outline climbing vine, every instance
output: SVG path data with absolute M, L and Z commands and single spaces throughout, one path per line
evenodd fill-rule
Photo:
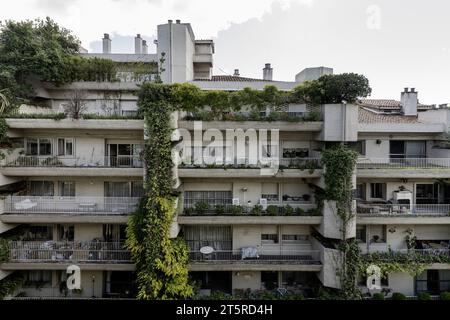
M 357 153 L 342 146 L 338 145 L 333 148 L 325 150 L 322 154 L 322 161 L 325 167 L 324 177 L 326 186 L 325 190 L 324 199 L 336 202 L 336 213 L 341 222 L 341 229 L 342 239 L 339 244 L 339 248 L 342 253 L 342 260 L 339 272 L 341 283 L 341 288 L 342 294 L 345 299 L 355 299 L 361 297 L 356 285 L 357 281 L 359 260 L 360 259 L 359 250 L 357 243 L 354 239 L 347 239 L 349 225 L 354 217 L 354 213 L 352 209 L 352 192 L 353 186 L 352 181 L 352 177 L 357 158 Z
M 1 280 L 0 281 L 0 300 L 2 300 L 7 296 L 11 294 L 20 287 L 23 282 L 23 277 L 20 275 L 12 274 Z
M 131 251 L 132 257 L 136 265 L 138 292 L 137 299 L 183 299 L 193 296 L 193 288 L 188 279 L 188 247 L 182 239 L 170 239 L 170 228 L 176 209 L 176 199 L 172 191 L 173 182 L 172 178 L 171 135 L 173 129 L 170 124 L 171 113 L 174 109 L 167 97 L 169 86 L 147 83 L 142 86 L 139 92 L 138 105 L 145 119 L 145 134 L 147 138 L 143 154 L 145 165 L 145 178 L 144 182 L 145 196 L 135 214 L 130 218 L 127 228 L 127 238 L 126 245 Z

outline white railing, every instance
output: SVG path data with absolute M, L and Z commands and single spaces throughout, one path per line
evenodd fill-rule
M 85 197 L 33 196 L 10 196 L 5 199 L 4 211 L 7 213 L 21 213 L 25 214 L 40 213 L 51 213 L 98 214 L 125 214 L 135 212 L 140 198 L 138 197 Z
M 360 169 L 379 169 L 402 168 L 406 169 L 409 168 L 420 168 L 429 169 L 450 168 L 450 158 L 369 158 L 365 159 L 358 159 L 357 168 Z
M 450 249 L 448 248 L 433 248 L 431 249 L 405 249 L 394 251 L 396 252 L 404 254 L 408 254 L 406 253 L 412 254 L 426 256 L 449 256 L 450 258 Z
M 76 242 L 54 241 L 9 241 L 9 262 L 84 262 L 88 263 L 111 262 L 123 262 L 130 263 L 130 252 L 125 248 L 123 243 L 117 242 Z
M 415 216 L 450 216 L 450 204 L 411 204 L 413 205 L 405 204 L 375 204 L 366 203 L 362 204 L 357 204 L 357 214 L 378 215 L 391 215 L 395 216 L 400 215 L 404 216 L 408 215 Z
M 3 162 L 5 167 L 124 167 L 128 168 L 133 167 L 142 167 L 143 163 L 140 156 L 104 156 L 82 157 L 73 157 L 73 158 L 53 156 L 28 156 L 21 155 L 17 156 L 7 156 Z
M 258 264 L 263 263 L 277 262 L 311 264 L 320 264 L 320 255 L 319 251 L 313 250 L 309 250 L 305 251 L 301 250 L 296 250 L 281 248 L 277 250 L 268 250 L 252 248 L 243 248 L 239 250 L 219 250 L 208 254 L 204 254 L 200 252 L 195 252 L 191 251 L 189 255 L 191 261 L 198 262 L 232 261 L 236 261 L 248 263 L 254 263 Z

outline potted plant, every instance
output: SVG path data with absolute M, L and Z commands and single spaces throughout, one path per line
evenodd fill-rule
M 274 216 L 278 214 L 279 210 L 277 206 L 273 205 L 269 205 L 266 210 L 268 215 Z
M 197 214 L 205 214 L 209 209 L 209 204 L 205 202 L 197 202 L 195 205 L 195 210 Z
M 307 194 L 305 194 L 301 197 L 303 197 L 303 200 L 307 202 L 311 199 L 311 195 Z

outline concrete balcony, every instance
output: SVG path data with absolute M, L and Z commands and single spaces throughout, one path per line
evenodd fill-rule
M 65 269 L 68 265 L 75 264 L 80 265 L 81 268 L 87 270 L 133 270 L 134 266 L 132 265 L 130 252 L 125 248 L 123 243 L 115 242 L 76 242 L 54 241 L 11 241 L 8 243 L 9 255 L 9 261 L 0 265 L 3 270 L 44 270 Z M 111 265 L 112 267 L 105 267 L 105 265 Z
M 450 177 L 450 158 L 368 158 L 366 159 L 358 159 L 357 168 L 357 177 L 360 178 L 429 178 L 446 178 Z
M 323 122 L 321 121 L 287 122 L 289 121 L 271 121 L 273 122 L 265 121 L 202 121 L 202 130 L 215 129 L 222 131 L 228 129 L 240 129 L 244 130 L 253 129 L 257 130 L 261 129 L 285 131 L 306 132 L 320 132 L 323 126 Z M 191 131 L 194 130 L 194 121 L 183 120 L 179 120 L 178 124 L 180 128 L 186 129 Z
M 110 223 L 126 223 L 129 215 L 133 213 L 136 209 L 140 198 L 136 197 L 63 197 L 17 196 L 9 196 L 4 201 L 3 214 L 0 214 L 0 221 L 7 223 Z
M 9 129 L 17 131 L 22 129 L 31 130 L 71 129 L 72 130 L 118 130 L 130 132 L 131 131 L 138 131 L 141 138 L 143 137 L 144 121 L 142 120 L 126 119 L 88 119 L 86 120 L 82 119 L 78 120 L 68 119 L 62 119 L 57 121 L 50 119 L 40 119 L 10 118 L 6 119 Z
M 17 155 L 15 156 L 8 156 L 3 160 L 3 164 L 0 168 L 0 172 L 4 175 L 9 176 L 101 176 L 105 177 L 116 176 L 143 176 L 143 160 L 138 156 L 106 156 L 76 157 L 72 158 L 53 156 L 29 156 Z
M 322 166 L 319 158 L 278 159 L 272 160 L 265 162 L 254 159 L 246 159 L 248 158 L 235 161 L 217 161 L 217 159 L 209 162 L 208 161 L 198 164 L 193 164 L 181 163 L 178 167 L 178 173 L 179 177 L 183 178 L 254 178 L 268 176 L 283 178 L 319 178 L 322 173 Z
M 190 271 L 197 271 L 262 271 L 267 270 L 290 271 L 320 271 L 322 267 L 320 260 L 320 256 L 319 251 L 310 250 L 306 251 L 283 248 L 276 250 L 254 250 L 248 253 L 245 247 L 240 250 L 216 251 L 208 254 L 204 254 L 199 252 L 190 252 Z
M 357 204 L 357 222 L 360 224 L 439 224 L 450 224 L 450 204 L 379 204 Z
M 223 210 L 218 211 L 214 208 L 210 208 L 205 212 L 199 213 L 195 211 L 195 205 L 190 208 L 185 208 L 184 212 L 177 216 L 177 223 L 181 225 L 271 225 L 275 224 L 292 225 L 318 225 L 322 223 L 322 215 L 315 209 L 315 205 L 310 203 L 294 203 L 290 202 L 282 205 L 269 204 L 270 207 L 278 209 L 275 212 L 266 210 L 256 211 L 251 207 L 247 207 L 228 205 L 220 206 Z M 286 205 L 290 206 L 289 212 L 287 212 Z
M 199 54 L 201 53 L 195 53 L 193 57 L 193 62 L 196 63 L 207 64 L 211 66 L 212 66 L 213 62 L 213 57 L 212 53 L 205 53 Z

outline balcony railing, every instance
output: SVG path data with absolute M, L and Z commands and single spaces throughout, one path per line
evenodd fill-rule
M 202 162 L 197 163 L 185 158 L 179 166 L 181 168 L 207 168 L 211 169 L 218 168 L 250 169 L 278 167 L 282 169 L 302 169 L 300 170 L 319 169 L 322 167 L 320 158 L 293 158 L 291 159 L 279 158 L 275 158 L 261 160 L 249 158 L 241 158 L 233 160 L 228 159 L 228 160 L 217 158 L 204 158 Z
M 450 158 L 369 158 L 367 159 L 358 159 L 357 168 L 360 169 L 403 169 L 414 168 L 429 169 L 450 168 Z
M 239 215 L 250 216 L 316 216 L 321 215 L 321 211 L 317 209 L 316 205 L 310 202 L 287 202 L 280 205 L 278 203 L 269 203 L 264 209 L 261 205 L 256 206 L 240 205 L 232 205 L 230 198 L 229 203 L 225 204 L 211 205 L 205 206 L 205 202 L 200 206 L 193 204 L 184 204 L 183 214 L 193 216 L 235 216 Z
M 275 263 L 285 263 L 308 264 L 320 264 L 320 260 L 319 251 L 310 250 L 306 251 L 288 249 L 270 250 L 263 250 L 243 248 L 239 250 L 215 251 L 209 254 L 204 254 L 200 252 L 190 252 L 189 256 L 191 262 L 209 262 L 213 263 L 218 262 L 234 262 L 254 264 Z
M 5 167 L 113 167 L 136 168 L 143 167 L 143 162 L 141 156 L 130 156 L 126 155 L 122 156 L 110 156 L 88 157 L 76 157 L 72 158 L 53 156 L 26 156 L 20 155 L 15 157 L 7 156 L 3 163 Z
M 9 241 L 9 262 L 73 262 L 96 263 L 131 263 L 131 258 L 129 250 L 125 249 L 124 244 L 119 242 L 76 242 L 54 241 Z
M 135 212 L 140 198 L 138 197 L 79 197 L 25 196 L 10 196 L 5 199 L 4 211 L 7 213 L 18 213 L 22 214 L 45 213 L 84 214 L 125 214 Z
M 357 213 L 364 215 L 379 215 L 402 216 L 450 216 L 450 204 L 414 204 L 410 205 L 408 204 L 357 204 Z

